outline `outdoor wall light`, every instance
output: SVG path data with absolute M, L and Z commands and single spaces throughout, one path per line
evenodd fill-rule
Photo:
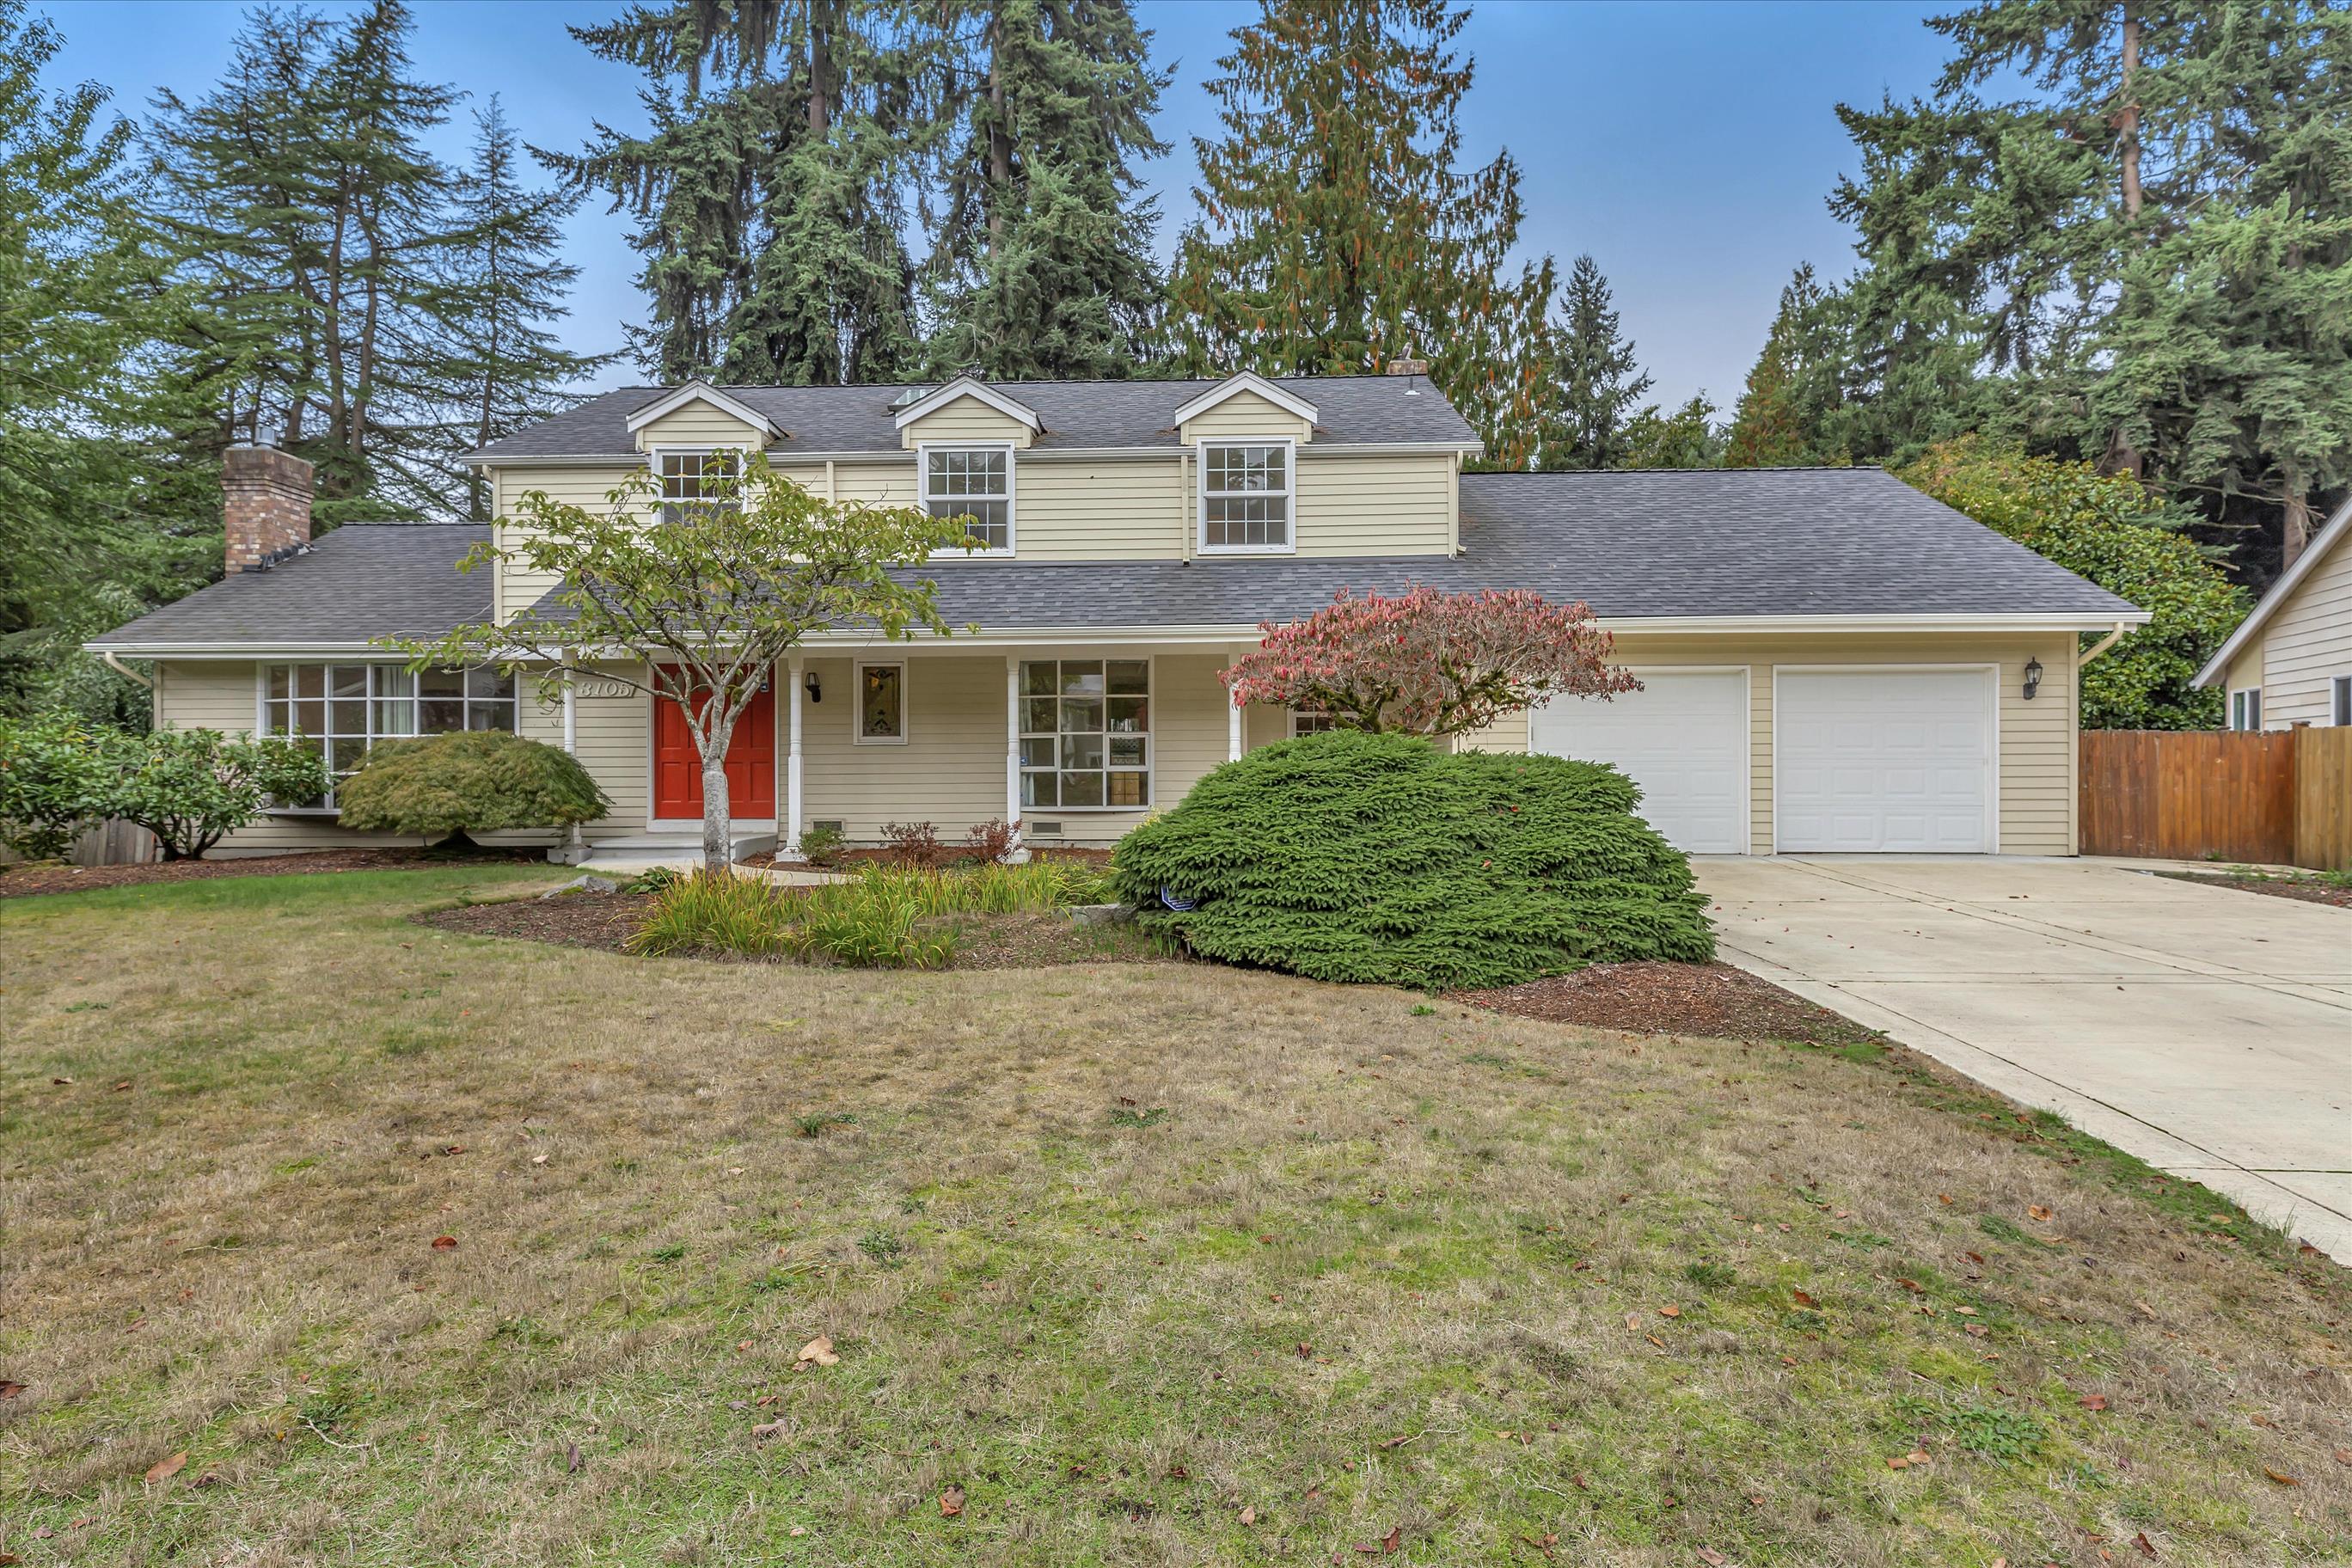
M 2029 660 L 2023 671 L 2023 698 L 2030 701 L 2035 698 L 2042 677 L 2042 666 L 2037 658 Z
M 812 704 L 822 703 L 821 685 L 817 675 L 813 669 L 804 674 L 803 688 Z

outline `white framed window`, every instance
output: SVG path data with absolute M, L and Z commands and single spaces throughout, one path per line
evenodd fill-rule
M 902 745 L 908 742 L 907 700 L 907 664 L 903 661 L 860 661 L 856 665 L 855 742 L 858 744 Z
M 720 494 L 741 474 L 741 451 L 732 447 L 660 447 L 651 454 L 651 465 L 659 488 L 660 517 L 665 523 L 675 523 L 691 517 L 701 508 L 714 506 L 725 510 L 740 510 L 740 497 L 732 493 Z
M 2331 723 L 2336 726 L 2352 726 L 2352 675 L 2335 676 L 2331 681 Z
M 515 679 L 492 666 L 412 673 L 403 666 L 387 664 L 270 664 L 261 667 L 258 731 L 266 735 L 299 739 L 321 752 L 336 780 L 347 778 L 361 766 L 373 744 L 382 740 L 467 730 L 515 731 L 518 708 Z M 296 810 L 334 810 L 332 790 L 318 800 L 288 806 Z
M 2230 728 L 2235 731 L 2249 731 L 2262 730 L 2262 692 L 2260 689 L 2247 689 L 2232 691 L 2230 695 Z
M 1297 708 L 1288 710 L 1289 736 L 1293 738 L 1328 731 L 1338 727 L 1330 714 L 1318 708 Z
M 1011 555 L 1014 552 L 1013 487 L 1013 454 L 1010 445 L 923 446 L 919 449 L 922 505 L 935 518 L 968 517 L 972 520 L 968 533 L 983 546 L 973 553 Z
M 1149 658 L 1096 658 L 1024 660 L 1019 676 L 1021 730 L 1019 743 L 1022 806 L 1063 811 L 1147 809 L 1152 802 L 1151 662 Z
M 1247 440 L 1202 442 L 1200 447 L 1199 548 L 1202 552 L 1286 553 L 1294 551 L 1293 511 L 1295 443 L 1287 439 L 1255 438 Z

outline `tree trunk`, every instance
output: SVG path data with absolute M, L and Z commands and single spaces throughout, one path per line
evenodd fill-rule
M 821 138 L 829 132 L 831 113 L 831 59 L 828 25 L 831 8 L 826 0 L 814 0 L 810 26 L 810 81 L 806 111 L 809 129 Z
M 731 831 L 730 805 L 722 747 L 719 760 L 704 759 L 702 776 L 704 808 L 702 833 L 702 855 L 705 875 L 716 877 L 731 874 Z
M 1001 9 L 990 23 L 991 54 L 989 98 L 992 113 L 989 142 L 989 184 L 986 201 L 989 258 L 992 262 L 999 255 L 1004 226 L 1004 211 L 1009 196 L 1011 146 L 1005 118 L 1005 91 L 1003 74 L 1003 19 Z
M 2289 461 L 2284 468 L 2285 493 L 2284 500 L 2281 571 L 2291 567 L 2308 543 L 2311 531 L 2311 513 L 2308 491 L 2302 483 L 2300 465 Z
M 2121 78 L 2123 100 L 2116 119 L 2120 142 L 2122 205 L 2126 223 L 2136 225 L 2141 210 L 2143 196 L 2140 175 L 2141 148 L 2139 132 L 2140 109 L 2136 97 L 2136 79 L 2141 32 L 2140 20 L 2127 6 L 2122 19 Z

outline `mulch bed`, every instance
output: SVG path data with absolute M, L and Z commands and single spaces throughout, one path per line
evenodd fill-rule
M 897 866 L 915 864 L 895 850 L 878 847 L 840 849 L 827 861 L 829 866 L 852 868 L 866 864 Z M 1073 847 L 1062 847 L 1031 848 L 1032 859 L 1065 861 L 1097 868 L 1109 864 L 1113 851 L 1108 848 Z M 772 851 L 745 857 L 742 865 L 772 868 L 780 864 Z M 939 865 L 943 868 L 964 862 L 960 846 L 947 846 Z M 780 863 L 787 868 L 803 868 L 806 863 L 788 860 Z
M 1576 973 L 1497 989 L 1453 993 L 1452 1000 L 1523 1016 L 1641 1033 L 1760 1040 L 1801 1041 L 1834 1046 L 1878 1043 L 1883 1037 L 1877 1033 L 1729 964 L 1639 962 L 1594 965 Z
M 1131 926 L 1082 926 L 1063 910 L 946 917 L 962 930 L 950 968 L 961 970 L 1028 968 L 1087 963 L 1155 962 L 1164 958 Z M 618 952 L 643 921 L 652 902 L 652 895 L 571 893 L 463 906 L 416 916 L 422 923 L 467 934 L 506 937 Z M 761 962 L 730 954 L 711 954 L 722 963 Z
M 2156 874 L 2175 879 L 2216 886 L 2352 910 L 2352 885 L 2336 885 L 2314 877 L 2304 878 L 2258 875 L 2248 876 L 2168 871 Z
M 459 852 L 417 848 L 368 848 L 292 853 L 272 856 L 84 868 L 49 865 L 21 866 L 0 871 L 0 899 L 228 877 L 257 877 L 351 870 L 430 869 L 473 863 L 545 863 L 545 849 L 485 849 Z

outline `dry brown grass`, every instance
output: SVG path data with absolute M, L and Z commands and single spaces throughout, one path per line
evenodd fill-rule
M 211 883 L 14 903 L 0 928 L 0 1376 L 26 1385 L 0 1405 L 1 1552 L 55 1563 L 1176 1563 L 1346 1560 L 1397 1529 L 1403 1561 L 1693 1563 L 1701 1546 L 1744 1564 L 2142 1562 L 2137 1533 L 2169 1563 L 2344 1562 L 2352 1519 L 2346 1279 L 2203 1195 L 1905 1065 L 1807 1049 L 1617 1038 L 1414 998 L 1199 966 L 1123 965 L 919 974 L 699 964 L 449 935 L 401 918 L 424 902 L 528 874 L 478 870 Z M 838 1345 L 838 1364 L 793 1370 L 815 1334 Z M 185 1449 L 186 1468 L 151 1485 L 148 1467 Z

